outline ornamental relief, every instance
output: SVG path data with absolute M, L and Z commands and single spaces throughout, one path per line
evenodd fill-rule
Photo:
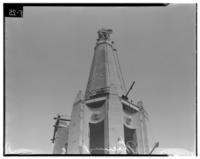
M 105 111 L 103 110 L 99 111 L 93 111 L 90 116 L 90 123 L 98 123 L 105 119 Z
M 105 99 L 104 101 L 100 101 L 95 103 L 95 102 L 88 104 L 86 105 L 91 105 L 86 108 L 88 108 L 89 122 L 92 123 L 98 123 L 102 121 L 103 119 L 104 121 L 105 115 Z M 97 106 L 99 107 L 96 107 Z
M 123 119 L 123 124 L 127 127 L 133 129 L 135 129 L 137 126 L 137 116 L 129 116 L 131 115 L 124 114 Z

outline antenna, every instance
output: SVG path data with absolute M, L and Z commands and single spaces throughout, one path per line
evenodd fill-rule
M 125 96 L 126 98 L 132 89 L 134 87 L 132 86 L 136 83 L 135 82 L 134 80 L 131 86 Z
M 159 142 L 156 142 L 154 145 L 154 146 L 150 152 L 149 154 L 152 154 L 155 149 L 155 148 L 159 147 Z
M 59 122 L 61 117 L 60 114 L 57 114 L 57 117 L 54 117 L 54 120 L 56 120 L 56 122 L 54 126 L 54 130 L 53 137 L 51 140 L 53 144 L 55 140 L 55 135 L 57 131 Z

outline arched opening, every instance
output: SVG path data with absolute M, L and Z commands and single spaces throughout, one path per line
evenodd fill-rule
M 90 139 L 89 144 L 90 142 L 90 153 L 93 154 L 103 154 L 105 153 L 104 142 L 104 120 L 98 123 L 89 123 L 90 133 Z
M 138 148 L 137 138 L 136 129 L 132 129 L 127 127 L 124 125 L 124 136 L 125 142 L 127 149 L 127 154 L 136 154 L 138 153 L 137 146 Z

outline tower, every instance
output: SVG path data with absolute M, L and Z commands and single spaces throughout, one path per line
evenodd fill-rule
M 67 150 L 68 144 L 69 124 L 70 120 L 65 116 L 58 114 L 57 117 L 53 118 L 56 120 L 54 127 L 54 129 L 53 138 L 51 140 L 53 144 L 54 142 L 53 154 L 65 154 Z
M 111 29 L 102 29 L 98 31 L 98 38 L 94 50 L 94 54 L 86 89 L 84 94 L 80 91 L 77 96 L 74 103 L 71 116 L 71 121 L 69 127 L 68 144 L 67 153 L 70 154 L 142 154 L 149 153 L 148 140 L 145 120 L 146 120 L 143 104 L 140 100 L 136 105 L 128 98 L 128 94 L 126 89 L 117 55 L 117 51 L 114 47 L 114 43 L 109 36 L 113 33 Z

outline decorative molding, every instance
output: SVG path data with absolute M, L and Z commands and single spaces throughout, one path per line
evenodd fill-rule
M 123 100 L 121 100 L 121 102 L 128 106 L 129 106 L 134 109 L 138 111 L 141 110 L 139 108 L 132 104 Z
M 106 97 L 101 97 L 97 98 L 88 100 L 85 101 L 86 104 L 100 101 L 105 100 L 106 100 Z

